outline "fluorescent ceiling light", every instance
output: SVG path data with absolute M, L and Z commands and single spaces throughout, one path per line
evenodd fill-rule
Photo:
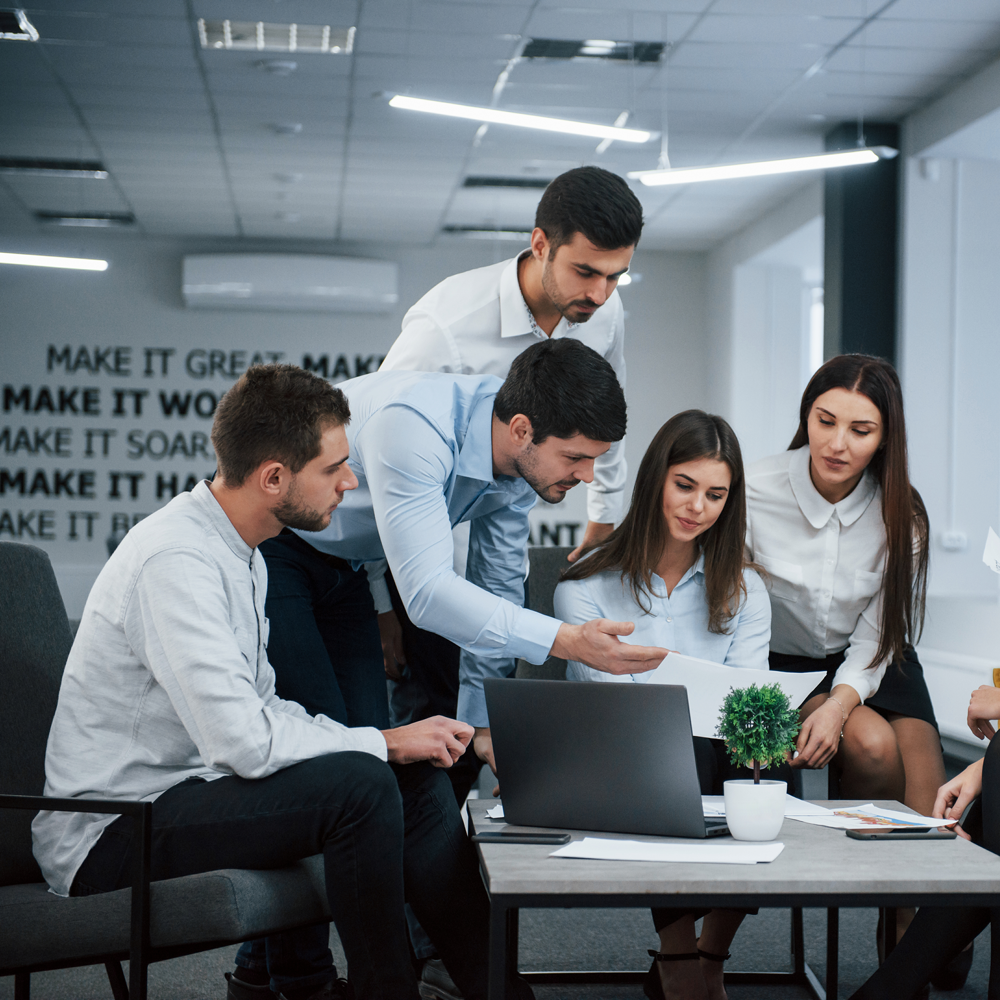
M 38 211 L 34 213 L 36 219 L 43 224 L 74 227 L 97 228 L 127 227 L 135 224 L 135 216 L 131 213 L 68 213 L 44 211 Z
M 392 107 L 497 124 L 504 124 L 561 133 L 600 138 L 610 138 L 617 141 L 644 143 L 652 137 L 651 132 L 539 116 L 410 97 L 396 94 L 389 102 Z
M 11 40 L 23 40 L 37 42 L 40 36 L 38 31 L 30 21 L 22 8 L 11 11 L 0 11 L 0 39 Z
M 106 260 L 48 256 L 28 254 L 0 253 L 0 264 L 11 264 L 96 271 L 105 271 L 109 267 Z
M 510 229 L 491 229 L 469 226 L 447 225 L 442 228 L 442 233 L 472 239 L 485 240 L 515 241 L 524 243 L 530 240 L 532 230 Z
M 763 176 L 874 163 L 881 159 L 891 159 L 897 155 L 898 151 L 889 147 L 871 147 L 809 156 L 775 160 L 713 166 L 628 172 L 627 176 L 649 186 L 674 185 L 708 181 Z
M 99 179 L 108 179 L 108 173 L 101 162 L 86 160 L 63 160 L 8 157 L 0 157 L 0 174 L 11 175 L 55 177 L 73 177 Z

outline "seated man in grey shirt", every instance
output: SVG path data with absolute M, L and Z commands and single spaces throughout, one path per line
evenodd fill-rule
M 97 578 L 67 663 L 47 747 L 45 795 L 153 800 L 152 877 L 162 879 L 228 867 L 267 869 L 322 852 L 329 903 L 349 964 L 354 997 L 417 1000 L 403 914 L 405 868 L 406 894 L 466 997 L 485 996 L 488 906 L 474 857 L 443 771 L 462 755 L 474 733 L 470 726 L 440 716 L 397 729 L 355 728 L 276 697 L 274 672 L 267 658 L 266 570 L 257 546 L 286 527 L 325 528 L 345 492 L 359 485 L 347 462 L 348 403 L 341 391 L 299 368 L 272 365 L 251 368 L 218 405 L 212 435 L 219 471 L 214 483 L 202 482 L 132 529 Z M 33 822 L 34 853 L 53 892 L 74 895 L 115 890 L 129 884 L 134 846 L 129 818 L 42 811 Z M 258 970 L 237 966 L 229 995 L 267 997 L 272 989 L 290 1000 L 346 996 L 346 985 L 336 980 L 325 933 L 317 950 L 315 928 L 283 934 L 268 986 Z M 511 995 L 530 996 L 530 989 L 519 980 Z

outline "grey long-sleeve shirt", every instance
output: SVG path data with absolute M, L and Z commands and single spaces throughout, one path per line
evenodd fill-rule
M 361 750 L 386 760 L 386 742 L 376 728 L 348 728 L 322 715 L 313 718 L 299 705 L 276 697 L 274 672 L 267 659 L 268 622 L 264 615 L 267 580 L 263 557 L 244 542 L 204 482 L 133 527 L 101 572 L 91 592 L 65 670 L 47 746 L 45 795 L 152 800 L 175 784 L 194 776 L 210 780 L 232 774 L 251 779 L 263 777 L 300 761 L 343 750 Z M 114 816 L 41 811 L 32 824 L 34 854 L 52 891 L 67 895 L 77 870 Z

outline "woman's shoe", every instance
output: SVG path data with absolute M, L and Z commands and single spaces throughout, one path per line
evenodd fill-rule
M 931 983 L 938 989 L 944 991 L 954 991 L 962 988 L 967 980 L 973 959 L 973 945 L 971 942 L 966 949 L 960 952 L 945 966 L 931 977 Z
M 669 954 L 649 949 L 648 954 L 654 958 L 649 971 L 643 983 L 643 991 L 648 1000 L 665 1000 L 657 966 L 657 962 L 665 962 L 697 960 L 703 955 L 699 950 L 691 953 Z

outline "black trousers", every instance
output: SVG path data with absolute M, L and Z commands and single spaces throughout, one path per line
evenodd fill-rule
M 991 968 L 987 1000 L 1000 1000 L 1000 899 L 997 907 L 921 907 L 900 942 L 873 976 L 853 995 L 852 1000 L 908 1000 L 988 925 L 992 923 Z M 987 749 L 983 770 L 983 788 L 977 816 L 975 805 L 964 826 L 976 842 L 996 854 L 1000 854 L 1000 739 L 994 738 Z
M 348 959 L 352 984 L 359 1000 L 417 998 L 417 988 L 409 953 L 403 910 L 404 892 L 438 944 L 453 976 L 467 996 L 484 996 L 488 904 L 480 882 L 473 850 L 455 810 L 450 786 L 443 774 L 426 763 L 393 768 L 369 754 L 351 751 L 314 758 L 255 781 L 229 776 L 212 781 L 187 780 L 164 793 L 153 803 L 152 878 L 157 880 L 225 868 L 270 869 L 322 852 L 329 904 Z M 122 817 L 108 827 L 77 873 L 73 894 L 110 891 L 130 884 L 134 848 L 131 819 Z M 272 985 L 311 985 L 291 968 Z

